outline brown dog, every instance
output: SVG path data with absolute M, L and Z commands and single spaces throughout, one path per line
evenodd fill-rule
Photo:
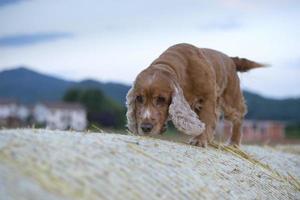
M 231 144 L 240 145 L 241 139 L 241 128 L 244 116 L 247 110 L 243 96 L 240 87 L 237 71 L 243 72 L 253 68 L 262 67 L 263 65 L 246 59 L 242 59 L 237 57 L 233 58 L 215 50 L 199 48 L 189 44 L 177 44 L 169 48 L 146 69 L 141 72 L 137 77 L 132 87 L 127 94 L 127 111 L 128 129 L 132 132 L 142 135 L 147 134 L 160 134 L 166 130 L 166 123 L 170 118 L 177 129 L 186 134 L 194 136 L 190 142 L 191 144 L 206 147 L 208 142 L 212 141 L 216 125 L 221 113 L 224 113 L 224 117 L 233 123 Z

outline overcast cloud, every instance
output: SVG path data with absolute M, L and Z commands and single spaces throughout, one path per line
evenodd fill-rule
M 55 1 L 51 0 L 20 0 L 18 1 L 1 1 L 0 6 L 0 70 L 22 65 L 28 66 L 35 70 L 74 80 L 92 78 L 102 81 L 112 81 L 131 84 L 137 74 L 168 47 L 174 44 L 184 42 L 191 43 L 197 46 L 217 49 L 231 56 L 245 57 L 254 60 L 271 64 L 272 66 L 265 69 L 259 69 L 240 75 L 243 88 L 268 96 L 281 98 L 300 96 L 300 44 L 300 1 L 279 1 L 274 0 L 264 1 L 215 0 L 211 1 L 187 0 L 154 0 L 150 1 L 132 0 L 99 1 L 95 0 L 84 1 L 74 0 Z

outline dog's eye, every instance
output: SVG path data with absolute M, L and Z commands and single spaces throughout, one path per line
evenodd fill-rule
M 139 95 L 139 96 L 136 97 L 136 101 L 140 103 L 143 103 L 143 97 Z
M 157 104 L 164 104 L 166 101 L 167 100 L 163 97 L 158 97 L 157 100 Z

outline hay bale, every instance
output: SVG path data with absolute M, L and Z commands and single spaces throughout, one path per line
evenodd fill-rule
M 137 199 L 197 199 L 201 198 L 216 199 L 300 199 L 299 186 L 300 170 L 300 156 L 279 151 L 273 149 L 254 146 L 244 146 L 242 152 L 232 152 L 224 147 L 215 148 L 211 147 L 206 149 L 144 137 L 99 133 L 80 133 L 76 132 L 27 129 L 28 130 L 0 130 L 0 195 L 2 199 Z

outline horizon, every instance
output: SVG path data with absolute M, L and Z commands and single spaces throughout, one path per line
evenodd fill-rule
M 126 0 L 119 2 L 89 0 L 84 2 L 78 0 L 55 2 L 48 0 L 13 0 L 15 1 L 0 1 L 0 71 L 22 65 L 27 66 L 35 71 L 60 77 L 64 79 L 76 81 L 90 79 L 106 82 L 114 82 L 131 85 L 138 73 L 145 68 L 164 51 L 170 46 L 182 42 L 189 43 L 202 48 L 209 48 L 218 50 L 230 56 L 236 56 L 271 65 L 265 68 L 252 70 L 246 73 L 239 73 L 242 89 L 253 92 L 265 97 L 279 99 L 300 97 L 300 89 L 296 86 L 300 84 L 300 53 L 299 48 L 300 36 L 300 1 L 292 0 L 287 1 L 271 0 L 258 1 L 224 0 L 202 1 L 187 0 L 142 2 L 133 0 Z
M 33 73 L 37 73 L 40 75 L 54 78 L 65 81 L 75 82 L 94 81 L 105 84 L 119 84 L 123 86 L 126 86 L 131 87 L 131 84 L 128 84 L 116 81 L 103 81 L 91 78 L 88 78 L 77 80 L 68 79 L 58 75 L 46 73 L 36 70 L 35 70 L 29 66 L 21 65 L 19 66 L 12 67 L 10 68 L 0 69 L 0 73 L 8 71 L 13 71 L 23 69 L 29 71 Z M 266 96 L 262 94 L 249 90 L 245 89 L 241 89 L 244 91 L 242 92 L 248 92 L 259 96 L 263 98 L 275 100 L 297 99 L 300 99 L 300 96 L 292 97 L 274 97 Z

